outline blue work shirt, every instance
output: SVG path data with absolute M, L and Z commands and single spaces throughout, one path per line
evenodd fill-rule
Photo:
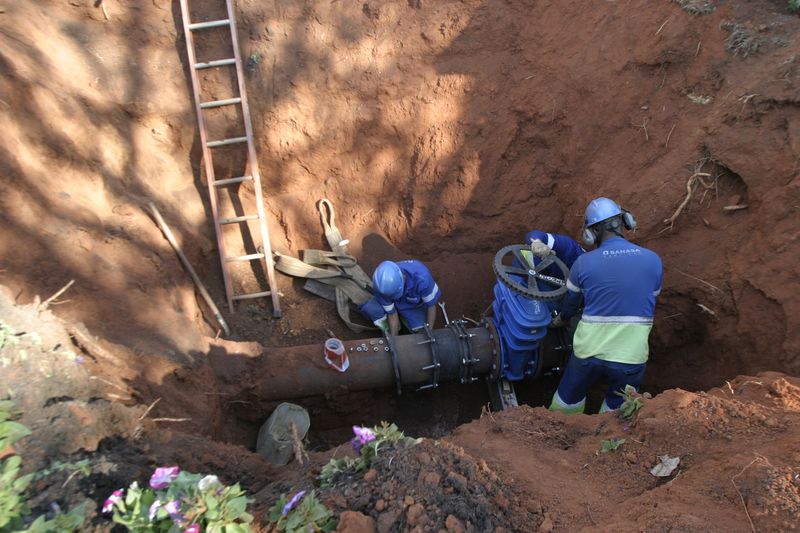
M 376 299 L 381 305 L 387 314 L 394 314 L 399 310 L 423 307 L 428 308 L 436 305 L 441 297 L 441 292 L 428 269 L 422 262 L 415 260 L 396 261 L 403 274 L 404 282 L 403 293 L 398 300 L 390 300 L 379 294 L 374 295 Z
M 570 269 L 574 263 L 585 251 L 576 240 L 570 237 L 565 235 L 544 232 L 539 230 L 534 230 L 526 234 L 526 243 L 531 244 L 533 240 L 537 239 L 544 243 L 555 252 L 557 257 Z M 558 276 L 561 274 L 559 269 L 555 265 L 545 268 L 543 273 L 553 276 Z M 535 258 L 536 265 L 541 259 Z
M 566 319 L 574 315 L 583 299 L 584 310 L 573 340 L 574 352 L 577 358 L 595 357 L 609 361 L 632 364 L 646 363 L 649 354 L 648 339 L 653 322 L 656 298 L 660 292 L 662 284 L 662 263 L 660 257 L 654 252 L 630 242 L 621 237 L 612 237 L 602 242 L 597 249 L 582 255 L 573 264 L 567 284 L 568 292 L 562 315 Z

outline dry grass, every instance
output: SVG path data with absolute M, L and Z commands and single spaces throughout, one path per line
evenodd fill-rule
M 726 48 L 735 55 L 741 54 L 744 58 L 757 52 L 762 43 L 760 39 L 750 30 L 740 24 L 727 21 L 720 24 L 721 28 L 730 32 L 730 34 L 726 42 Z
M 714 11 L 715 7 L 714 3 L 710 0 L 672 0 L 676 3 L 685 11 L 691 14 L 696 15 L 708 14 Z

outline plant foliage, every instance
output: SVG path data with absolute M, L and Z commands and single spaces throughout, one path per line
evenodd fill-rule
M 289 533 L 328 532 L 333 531 L 337 525 L 337 520 L 332 512 L 317 499 L 315 491 L 306 494 L 304 490 L 296 494 L 289 500 L 286 494 L 282 494 L 280 498 L 268 511 L 268 518 L 277 531 Z
M 407 436 L 395 425 L 382 422 L 380 426 L 369 428 L 354 426 L 353 430 L 356 435 L 352 442 L 354 449 L 358 454 L 355 458 L 350 457 L 332 458 L 322 469 L 320 475 L 321 487 L 330 487 L 334 485 L 337 477 L 342 474 L 359 472 L 367 469 L 378 454 L 394 448 L 412 446 L 421 441 Z
M 627 439 L 622 438 L 620 439 L 610 439 L 601 441 L 600 446 L 599 453 L 607 453 L 610 451 L 614 451 L 618 449 Z
M 0 463 L 0 533 L 65 533 L 79 530 L 85 521 L 85 504 L 79 505 L 67 513 L 57 512 L 54 517 L 49 519 L 43 515 L 30 522 L 30 510 L 26 502 L 27 491 L 32 479 L 44 477 L 52 473 L 43 471 L 20 475 L 22 460 L 20 456 L 15 454 L 12 447 L 17 441 L 31 434 L 27 427 L 12 420 L 13 405 L 11 401 L 0 401 L 0 456 L 7 454 Z
M 179 471 L 178 467 L 157 468 L 148 488 L 141 488 L 135 480 L 126 490 L 115 491 L 106 501 L 103 512 L 113 512 L 113 520 L 133 532 L 184 532 L 197 533 L 201 531 L 227 533 L 251 533 L 250 523 L 254 518 L 247 512 L 248 498 L 238 484 L 227 486 L 220 483 L 218 477 Z
M 623 402 L 618 410 L 621 417 L 627 420 L 631 420 L 635 415 L 644 405 L 643 398 L 632 385 L 626 385 L 623 392 L 617 392 L 615 393 L 623 398 Z

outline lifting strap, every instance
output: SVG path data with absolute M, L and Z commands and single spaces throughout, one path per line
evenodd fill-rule
M 356 323 L 350 319 L 351 305 L 360 306 L 372 298 L 372 283 L 370 278 L 357 263 L 355 258 L 347 253 L 347 244 L 335 223 L 335 213 L 332 203 L 327 199 L 322 199 L 318 205 L 325 236 L 332 251 L 308 249 L 302 251 L 302 260 L 275 252 L 275 269 L 287 275 L 308 279 L 304 288 L 310 292 L 335 302 L 339 316 L 351 330 L 358 333 L 377 330 L 377 328 Z

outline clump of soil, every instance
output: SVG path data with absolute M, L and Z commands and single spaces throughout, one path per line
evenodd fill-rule
M 669 531 L 673 526 L 685 531 L 706 531 L 710 522 L 718 532 L 746 529 L 751 518 L 758 530 L 792 530 L 798 507 L 800 439 L 800 379 L 767 373 L 754 377 L 742 376 L 706 393 L 669 390 L 649 400 L 632 420 L 619 419 L 615 414 L 569 416 L 523 407 L 484 417 L 457 430 L 451 440 L 473 454 L 480 453 L 482 458 L 519 482 L 518 489 L 551 510 L 556 526 L 568 531 L 601 525 L 604 529 L 640 527 L 649 531 Z M 679 469 L 667 478 L 655 477 L 650 471 L 663 455 L 680 458 Z M 601 453 L 602 440 L 626 439 L 616 451 Z
M 321 496 L 341 510 L 353 510 L 373 518 L 379 531 L 407 531 L 414 530 L 435 531 L 446 528 L 450 531 L 487 531 L 518 530 L 522 523 L 534 530 L 545 519 L 541 505 L 535 500 L 520 499 L 511 487 L 510 480 L 501 478 L 487 463 L 472 456 L 451 442 L 426 439 L 415 446 L 382 452 L 376 458 L 367 472 L 338 481 L 335 488 L 321 490 Z

